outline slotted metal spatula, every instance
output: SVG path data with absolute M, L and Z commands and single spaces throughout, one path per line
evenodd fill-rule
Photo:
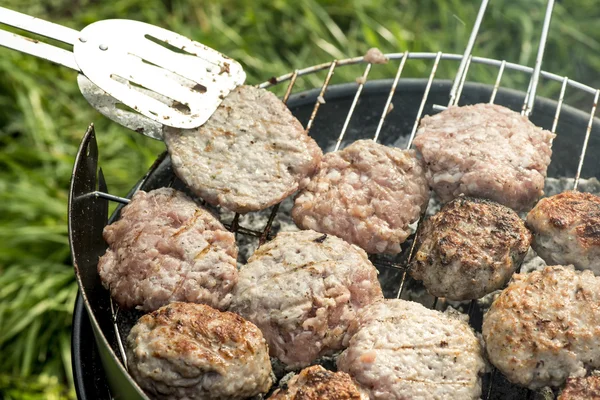
M 162 125 L 187 129 L 201 126 L 213 113 L 227 94 L 245 81 L 245 73 L 239 63 L 204 45 L 162 28 L 136 21 L 115 19 L 99 21 L 88 25 L 81 32 L 4 8 L 0 7 L 0 23 L 60 41 L 73 46 L 72 52 L 37 40 L 6 31 L 0 30 L 0 45 L 55 62 L 79 72 L 78 84 L 88 102 L 106 116 L 138 132 L 160 139 Z M 139 113 L 147 118 L 138 118 Z

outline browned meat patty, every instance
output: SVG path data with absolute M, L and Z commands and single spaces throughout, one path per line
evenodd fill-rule
M 299 374 L 294 376 L 284 387 L 277 390 L 268 398 L 271 400 L 368 400 L 369 396 L 353 382 L 349 375 L 343 372 L 331 372 L 318 365 L 303 369 Z
M 422 223 L 419 229 L 415 251 L 410 272 L 415 279 L 420 280 L 432 295 L 453 300 L 465 300 L 476 299 L 501 288 L 507 283 L 515 270 L 522 262 L 530 246 L 531 234 L 517 214 L 509 208 L 492 201 L 461 196 L 443 206 L 439 212 Z
M 272 384 L 270 359 L 266 342 L 258 328 L 238 315 L 228 312 L 221 312 L 208 306 L 190 303 L 174 302 L 142 317 L 131 330 L 127 339 L 127 351 L 129 372 L 137 383 L 152 397 L 158 399 L 199 399 L 244 399 L 258 394 L 267 392 Z
M 567 191 L 560 194 L 540 200 L 534 209 L 530 211 L 527 217 L 527 224 L 534 234 L 532 247 L 541 258 L 548 264 L 571 264 L 580 269 L 590 269 L 595 275 L 600 275 L 600 197 L 591 194 L 574 191 Z
M 361 247 L 369 253 L 399 253 L 401 249 L 400 244 L 404 242 L 410 233 L 409 225 L 417 220 L 427 204 L 429 197 L 429 190 L 422 162 L 413 150 L 406 151 L 378 144 L 370 140 L 361 140 L 340 151 L 329 153 L 324 156 L 319 173 L 313 177 L 307 187 L 297 196 L 292 213 L 293 219 L 299 227 L 335 235 Z
M 252 86 L 239 86 L 228 95 L 208 121 L 199 128 L 188 130 L 165 127 L 164 139 L 171 158 L 173 168 L 178 177 L 196 194 L 211 204 L 221 206 L 233 211 L 243 213 L 264 209 L 279 202 L 304 186 L 311 175 L 316 171 L 323 153 L 314 140 L 308 136 L 300 123 L 273 93 Z
M 600 278 L 595 277 L 590 271 L 576 272 L 572 267 L 553 266 L 528 274 L 515 274 L 510 284 L 493 303 L 489 311 L 485 314 L 483 324 L 483 333 L 489 360 L 511 381 L 534 390 L 544 386 L 560 386 L 569 377 L 581 377 L 586 375 L 586 368 L 600 367 Z
M 558 398 L 558 400 L 600 400 L 600 376 L 592 376 L 594 375 L 583 378 L 568 378 L 565 386 Z
M 268 342 L 271 354 L 291 368 L 305 367 L 319 357 L 340 350 L 347 335 L 347 330 L 361 308 L 384 297 L 377 279 L 377 270 L 368 259 L 364 251 L 336 237 L 308 230 L 296 232 L 281 232 L 271 241 L 261 246 L 241 269 L 239 282 L 235 290 L 231 309 L 254 323 L 260 328 Z
M 482 346 L 473 331 L 465 321 L 434 310 L 430 310 L 417 303 L 396 299 L 382 301 L 364 308 L 351 330 L 352 337 L 348 347 L 337 360 L 337 368 L 348 373 L 364 388 L 368 391 L 372 400 L 464 400 L 479 399 L 481 392 L 481 376 L 485 367 Z
M 237 248 L 234 235 L 230 232 L 209 212 L 198 205 L 185 194 L 169 188 L 161 188 L 150 192 L 138 191 L 127 206 L 122 209 L 120 219 L 104 228 L 104 238 L 110 247 L 98 262 L 98 271 L 103 284 L 110 291 L 113 298 L 123 308 L 135 307 L 145 311 L 152 311 L 173 301 L 182 301 L 207 304 L 220 309 L 227 309 L 231 300 L 231 293 L 238 279 L 236 262 Z
M 423 117 L 414 144 L 422 155 L 431 174 L 429 180 L 431 186 L 443 202 L 449 201 L 461 194 L 490 199 L 516 210 L 527 210 L 543 193 L 544 182 L 551 155 L 551 142 L 555 135 L 534 125 L 525 117 L 504 107 L 491 104 L 477 104 L 472 106 L 452 107 L 436 115 Z

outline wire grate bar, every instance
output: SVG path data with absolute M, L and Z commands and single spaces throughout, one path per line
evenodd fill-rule
M 506 65 L 506 61 L 504 60 L 503 60 L 500 65 L 498 73 L 492 92 L 489 103 L 492 104 L 494 103 L 501 81 L 504 71 Z
M 339 150 L 340 146 L 349 124 L 359 98 L 362 92 L 363 88 L 372 66 L 372 63 L 368 63 L 362 76 L 352 103 L 343 126 L 339 137 L 337 140 L 334 150 L 335 151 Z
M 399 80 L 403 70 L 408 57 L 409 52 L 407 50 L 403 56 L 392 84 L 389 95 L 387 99 L 374 136 L 373 141 L 377 142 L 380 133 L 385 119 L 388 113 L 389 108 L 396 90 L 397 86 Z
M 126 370 L 128 370 L 127 356 L 119 330 L 117 320 L 119 308 L 115 306 L 111 295 L 109 299 L 110 306 L 113 323 L 113 327 L 115 331 L 115 334 L 119 351 L 123 361 L 123 365 Z
M 471 65 L 472 57 L 470 54 L 461 80 L 459 85 L 455 100 L 455 105 L 458 105 L 464 86 L 469 67 Z
M 554 0 L 549 0 L 548 3 L 542 29 L 539 46 L 534 69 L 531 80 L 530 87 L 528 91 L 528 98 L 525 104 L 524 113 L 525 116 L 529 117 L 534 107 L 535 97 L 540 76 L 542 63 L 549 30 L 554 4 Z
M 317 114 L 321 104 L 320 100 L 324 98 L 325 93 L 335 69 L 337 65 L 337 60 L 334 60 L 330 65 L 328 73 L 323 84 L 319 95 L 313 109 L 313 110 L 305 130 L 307 134 L 309 132 L 314 122 L 314 120 Z
M 78 197 L 77 200 L 92 197 L 101 198 L 116 202 L 123 204 L 128 204 L 130 201 L 130 199 L 117 196 L 105 192 L 99 191 L 94 191 Z
M 407 148 L 410 148 L 418 127 L 428 96 L 430 90 L 441 58 L 443 53 L 442 52 L 438 52 L 433 65 L 426 87 L 415 121 L 412 129 Z
M 600 90 L 597 90 L 595 94 L 592 109 L 590 113 L 590 118 L 587 127 L 583 145 L 581 153 L 579 158 L 579 162 L 577 172 L 575 177 L 573 190 L 577 190 L 582 169 L 587 149 L 589 139 L 597 107 L 597 105 L 600 93 Z
M 487 0 L 483 0 L 479 9 L 479 11 L 468 42 L 460 64 L 450 92 L 450 97 L 448 107 L 458 104 L 458 100 L 461 83 L 461 80 L 464 84 L 464 79 L 471 59 L 470 58 L 479 30 L 481 24 L 489 1 Z
M 560 116 L 561 111 L 565 93 L 566 89 L 569 79 L 565 76 L 562 84 L 558 102 L 556 112 L 554 117 L 553 124 L 551 130 L 552 133 L 555 133 Z
M 279 210 L 280 204 L 281 203 L 277 203 L 273 208 L 269 216 L 267 223 L 264 228 L 259 241 L 259 246 L 265 243 L 271 231 L 274 220 Z M 295 70 L 288 85 L 286 92 L 282 100 L 284 104 L 287 104 L 298 76 L 298 70 Z

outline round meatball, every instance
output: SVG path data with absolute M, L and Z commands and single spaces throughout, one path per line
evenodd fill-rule
M 491 201 L 461 196 L 445 205 L 439 212 L 422 223 L 417 234 L 417 242 L 410 272 L 415 279 L 420 280 L 432 295 L 453 300 L 465 300 L 476 299 L 501 288 L 507 283 L 515 270 L 522 262 L 529 248 L 531 241 L 531 234 L 517 214 L 509 208 Z
M 489 359 L 510 381 L 532 389 L 548 386 L 559 386 L 569 377 L 581 377 L 586 375 L 586 367 L 600 367 L 600 280 L 589 271 L 578 272 L 571 267 L 551 266 L 541 271 L 536 271 L 529 274 L 515 274 L 510 284 L 492 304 L 483 321 L 483 334 Z
M 593 375 L 583 378 L 568 378 L 565 386 L 557 400 L 600 400 L 600 376 Z
M 429 197 L 429 190 L 422 161 L 418 159 L 414 150 L 402 150 L 378 144 L 371 140 L 361 140 L 340 151 L 329 153 L 324 156 L 319 173 L 313 177 L 307 187 L 296 197 L 292 215 L 295 222 L 299 227 L 335 235 L 362 248 L 370 253 L 400 253 L 401 245 L 411 233 L 409 225 L 417 220 L 427 205 Z
M 347 243 L 337 237 L 308 230 L 297 232 L 281 232 L 271 241 L 261 246 L 241 269 L 239 282 L 234 292 L 231 309 L 254 323 L 260 328 L 268 342 L 271 354 L 291 368 L 305 367 L 319 357 L 342 349 L 342 343 L 346 339 L 348 326 L 355 318 L 358 311 L 365 306 L 383 297 L 376 270 L 363 250 Z
M 590 269 L 595 275 L 600 275 L 600 197 L 591 194 L 574 191 L 567 191 L 557 195 L 540 200 L 533 210 L 527 215 L 527 224 L 534 234 L 532 247 L 541 258 L 548 264 L 574 265 L 578 269 Z
M 481 392 L 481 376 L 485 368 L 482 346 L 472 330 L 464 320 L 433 310 L 428 309 L 417 303 L 396 299 L 376 303 L 363 309 L 359 318 L 351 330 L 352 336 L 348 347 L 337 360 L 337 368 L 350 374 L 361 386 L 368 390 L 371 400 L 438 399 L 479 399 Z
M 461 194 L 490 199 L 517 210 L 528 210 L 538 198 L 543 195 L 544 182 L 552 153 L 551 145 L 554 134 L 536 126 L 525 117 L 502 106 L 490 104 L 478 104 L 470 106 L 453 107 L 433 116 L 426 116 L 422 120 L 414 142 L 415 146 L 422 155 L 431 173 L 429 183 L 443 202 L 449 201 Z
M 308 136 L 301 124 L 291 113 L 284 103 L 271 92 L 251 86 L 239 86 L 227 96 L 207 122 L 199 128 L 187 130 L 165 127 L 164 140 L 170 155 L 174 172 L 193 192 L 211 204 L 221 206 L 232 211 L 243 213 L 264 209 L 279 202 L 303 187 L 319 165 L 323 153 L 313 139 Z
M 267 392 L 272 384 L 271 366 L 266 342 L 257 326 L 230 312 L 222 312 L 205 305 L 175 302 L 142 317 L 131 330 L 127 340 L 127 352 L 129 372 L 137 383 L 148 393 L 159 399 L 241 399 Z
M 209 212 L 198 205 L 185 194 L 169 188 L 161 188 L 150 192 L 138 191 L 127 206 L 122 209 L 120 219 L 104 228 L 104 238 L 110 247 L 98 262 L 98 271 L 103 284 L 110 291 L 113 298 L 121 307 L 128 308 L 134 307 L 146 311 L 152 311 L 173 301 L 182 301 L 207 304 L 219 309 L 227 309 L 231 300 L 231 292 L 238 279 L 236 262 L 237 248 L 234 235 L 230 232 Z
M 295 376 L 281 388 L 276 390 L 269 398 L 271 400 L 369 400 L 368 395 L 354 383 L 349 375 L 343 372 L 331 372 L 318 365 L 303 369 L 299 374 Z

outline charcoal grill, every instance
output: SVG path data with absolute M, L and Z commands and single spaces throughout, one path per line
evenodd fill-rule
M 595 115 L 600 90 L 552 73 L 541 71 L 541 61 L 553 3 L 549 1 L 537 62 L 533 68 L 505 61 L 472 56 L 471 51 L 487 4 L 484 0 L 468 45 L 464 54 L 402 52 L 387 55 L 391 63 L 397 66 L 396 72 L 388 79 L 367 81 L 370 71 L 381 66 L 366 63 L 362 57 L 333 61 L 292 72 L 257 85 L 267 89 L 287 84 L 283 100 L 325 151 L 336 150 L 358 139 L 372 138 L 383 144 L 410 148 L 421 116 L 444 109 L 440 104 L 457 105 L 491 102 L 503 105 L 530 117 L 535 124 L 557 133 L 553 146 L 554 153 L 548 171 L 548 177 L 568 177 L 576 189 L 581 177 L 600 177 L 600 164 L 584 162 L 589 149 L 600 150 L 600 122 Z M 127 373 L 123 339 L 141 314 L 134 311 L 118 310 L 101 284 L 97 272 L 97 259 L 104 253 L 106 245 L 102 238 L 102 229 L 108 223 L 117 219 L 121 208 L 137 189 L 150 190 L 166 185 L 185 191 L 185 187 L 172 172 L 168 154 L 162 154 L 126 198 L 110 194 L 99 164 L 99 155 L 94 128 L 92 124 L 85 133 L 75 161 L 69 201 L 69 229 L 73 261 L 81 292 L 75 310 L 73 341 L 73 360 L 77 390 L 80 398 L 147 398 Z M 386 297 L 414 299 L 417 293 L 421 302 L 430 307 L 442 310 L 448 306 L 445 301 L 423 293 L 422 287 L 407 275 L 406 266 L 411 254 L 414 236 L 404 243 L 402 253 L 397 256 L 369 256 L 380 272 L 380 280 Z M 242 216 L 238 214 L 222 213 L 225 225 L 235 234 L 241 246 L 256 245 L 272 237 L 289 217 L 284 203 L 266 210 Z M 484 376 L 482 399 L 533 399 L 536 393 L 510 384 L 500 374 L 493 370 Z M 404 66 L 412 60 L 429 60 L 432 68 L 426 78 L 403 78 Z M 495 72 L 495 82 L 491 84 L 467 82 L 468 67 L 475 64 Z M 524 74 L 531 78 L 526 92 L 501 87 L 504 73 Z M 455 305 L 470 316 L 473 328 L 481 330 L 482 310 L 479 303 L 473 301 Z M 583 111 L 563 104 L 566 92 L 575 90 L 589 97 L 589 108 Z M 332 83 L 335 71 L 341 68 L 357 68 L 359 80 L 351 83 Z M 557 99 L 535 97 L 536 88 L 557 81 L 561 88 Z M 436 75 L 440 63 L 458 63 L 458 73 L 453 80 L 439 79 Z M 297 81 L 306 77 L 322 79 L 321 87 L 299 93 L 294 90 Z M 109 200 L 121 203 L 109 220 L 108 211 Z M 260 227 L 255 227 L 257 219 L 263 222 Z

